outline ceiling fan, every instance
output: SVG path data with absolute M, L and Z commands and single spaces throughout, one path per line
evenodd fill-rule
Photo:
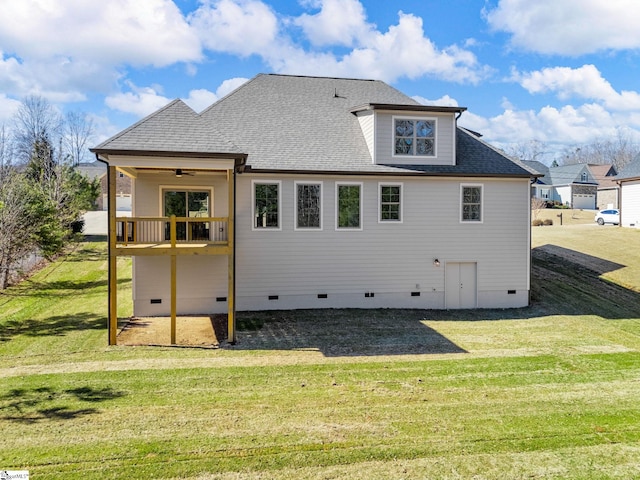
M 176 169 L 175 172 L 176 177 L 181 178 L 179 177 L 186 176 L 191 176 L 195 175 L 195 172 L 192 172 L 186 171 L 182 169 Z

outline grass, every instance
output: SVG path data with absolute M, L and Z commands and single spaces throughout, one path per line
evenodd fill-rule
M 640 287 L 640 232 L 626 228 L 579 226 L 533 228 L 534 305 L 525 309 L 452 312 L 405 310 L 352 310 L 252 313 L 239 315 L 239 343 L 216 350 L 106 346 L 106 263 L 104 243 L 82 243 L 71 255 L 39 272 L 34 278 L 0 295 L 0 430 L 3 434 L 0 469 L 28 469 L 34 478 L 313 479 L 532 479 L 624 479 L 640 477 Z M 131 278 L 120 278 L 122 315 L 130 309 Z

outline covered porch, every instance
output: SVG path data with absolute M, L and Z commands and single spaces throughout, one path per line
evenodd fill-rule
M 109 277 L 108 328 L 110 345 L 119 344 L 123 334 L 118 335 L 117 299 L 118 257 L 130 256 L 142 264 L 144 259 L 158 258 L 170 265 L 169 270 L 153 279 L 168 289 L 168 311 L 163 314 L 169 329 L 168 344 L 177 345 L 181 337 L 179 330 L 184 318 L 194 318 L 193 311 L 180 311 L 178 259 L 200 256 L 208 258 L 226 257 L 226 290 L 223 298 L 227 305 L 225 333 L 227 342 L 236 343 L 235 315 L 235 186 L 237 173 L 242 170 L 246 158 L 240 155 L 235 158 L 190 158 L 183 155 L 151 158 L 102 154 L 97 157 L 109 165 L 107 174 Z M 115 183 L 118 176 L 123 174 L 133 178 L 133 216 L 117 216 Z M 196 198 L 196 192 L 204 192 L 198 200 L 203 204 L 199 210 L 183 205 L 185 200 L 172 198 L 183 191 Z M 183 206 L 186 210 L 179 215 L 166 205 L 170 201 Z M 202 308 L 198 316 L 207 318 L 215 312 Z M 162 303 L 161 299 L 151 299 L 150 303 Z M 217 206 L 214 213 L 214 184 Z M 165 323 L 156 319 L 154 325 Z M 134 309 L 134 318 L 139 317 Z M 213 337 L 220 341 L 219 334 Z M 167 189 L 164 184 L 171 184 Z

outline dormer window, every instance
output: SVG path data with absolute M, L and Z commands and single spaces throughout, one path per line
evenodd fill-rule
M 429 157 L 436 156 L 436 120 L 432 119 L 418 118 L 394 117 L 394 156 L 422 156 Z
M 588 176 L 586 172 L 582 172 L 581 177 L 581 182 L 586 183 L 588 180 Z

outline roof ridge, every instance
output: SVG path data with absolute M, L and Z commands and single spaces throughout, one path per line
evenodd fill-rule
M 331 80 L 344 80 L 355 81 L 376 82 L 380 82 L 385 83 L 378 79 L 367 78 L 345 77 L 320 76 L 316 75 L 287 74 L 270 73 L 261 73 L 259 75 L 298 78 L 322 79 Z

